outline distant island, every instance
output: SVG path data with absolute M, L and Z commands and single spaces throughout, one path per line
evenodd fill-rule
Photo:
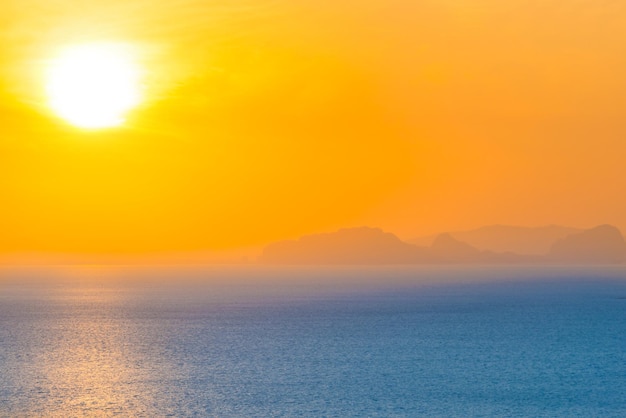
M 356 265 L 423 264 L 447 264 L 451 263 L 496 264 L 614 264 L 626 262 L 626 242 L 619 229 L 610 225 L 601 225 L 588 230 L 555 226 L 527 228 L 496 225 L 465 232 L 443 233 L 435 236 L 403 241 L 395 235 L 376 228 L 367 227 L 343 229 L 332 233 L 309 235 L 296 240 L 280 241 L 266 246 L 260 257 L 260 262 L 266 264 Z
M 448 232 L 452 237 L 468 244 L 482 251 L 509 252 L 520 254 L 537 255 L 544 255 L 548 253 L 555 242 L 570 235 L 584 231 L 580 229 L 553 225 L 538 227 L 527 227 L 500 225 L 491 225 L 467 231 Z M 408 240 L 409 243 L 421 246 L 431 246 L 438 234 Z
M 209 265 L 256 265 L 428 265 L 467 264 L 501 265 L 614 264 L 626 263 L 626 241 L 618 228 L 610 225 L 602 225 L 588 229 L 571 228 L 554 225 L 534 228 L 499 225 L 494 225 L 466 231 L 448 232 L 413 239 L 403 240 L 394 234 L 377 228 L 366 227 L 346 228 L 333 232 L 307 235 L 297 239 L 274 242 L 264 247 L 239 248 L 230 250 L 208 250 L 149 253 L 52 253 L 41 252 L 0 254 L 0 265 Z

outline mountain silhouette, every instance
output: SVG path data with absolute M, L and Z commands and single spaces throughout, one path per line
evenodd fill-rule
M 460 241 L 448 233 L 444 233 L 437 236 L 429 249 L 430 257 L 430 261 L 437 263 L 471 263 L 494 264 L 512 264 L 535 263 L 540 263 L 545 261 L 542 256 L 534 255 L 518 254 L 511 252 L 505 252 L 501 253 L 488 250 L 482 251 L 465 242 Z
M 598 227 L 566 235 L 554 242 L 544 254 L 520 254 L 510 251 L 501 252 L 489 250 L 482 250 L 457 238 L 451 233 L 441 234 L 435 237 L 430 247 L 421 247 L 404 242 L 393 234 L 384 232 L 380 229 L 367 227 L 344 229 L 331 233 L 308 235 L 297 240 L 283 241 L 270 244 L 264 249 L 259 262 L 270 264 L 361 264 L 365 265 L 384 264 L 429 264 L 458 263 L 507 264 L 583 263 L 617 263 L 626 261 L 626 242 L 618 229 L 609 225 L 603 225 Z M 546 240 L 548 235 L 563 234 L 572 229 L 557 227 L 536 228 L 542 230 L 541 239 Z M 507 231 L 509 227 L 496 227 L 501 231 Z M 528 245 L 532 240 L 527 240 L 523 245 Z M 543 234 L 547 229 L 550 234 Z
M 427 250 L 404 242 L 393 234 L 384 232 L 376 228 L 363 227 L 359 228 L 342 229 L 333 233 L 320 234 L 305 236 L 297 240 L 276 242 L 267 246 L 264 250 L 260 259 L 261 263 L 280 264 L 411 264 L 427 260 Z
M 475 262 L 482 260 L 481 251 L 466 243 L 458 240 L 448 233 L 444 233 L 437 236 L 430 248 L 430 253 L 433 261 L 440 262 Z
M 541 227 L 523 227 L 500 225 L 491 225 L 468 231 L 462 231 L 450 232 L 449 235 L 458 240 L 466 243 L 481 251 L 489 251 L 501 253 L 514 253 L 522 255 L 546 255 L 555 242 L 572 234 L 584 231 L 579 229 L 553 225 Z M 408 242 L 416 245 L 429 246 L 435 241 L 436 235 L 413 239 Z
M 621 233 L 616 227 L 609 225 L 603 225 L 575 234 L 568 236 L 557 241 L 550 250 L 548 256 L 550 260 L 555 261 L 571 263 L 616 263 L 626 261 L 626 243 Z

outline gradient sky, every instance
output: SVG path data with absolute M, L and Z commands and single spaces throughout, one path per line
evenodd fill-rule
M 376 225 L 405 238 L 496 223 L 534 226 L 554 223 L 582 227 L 611 222 L 626 231 L 626 41 L 626 3 L 616 1 L 510 0 L 342 0 L 211 0 L 86 0 L 4 0 L 0 7 L 0 251 L 115 252 L 176 251 L 246 247 L 346 226 Z M 42 75 L 47 63 L 61 47 L 89 41 L 130 42 L 146 71 L 145 101 L 120 128 L 87 132 L 59 120 L 46 105 Z

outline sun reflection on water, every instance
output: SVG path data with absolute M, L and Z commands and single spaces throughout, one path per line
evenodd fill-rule
M 12 416 L 162 416 L 168 409 L 155 394 L 165 392 L 156 382 L 163 382 L 163 373 L 175 375 L 159 354 L 158 345 L 152 342 L 151 328 L 145 324 L 126 291 L 102 288 L 101 286 L 85 285 L 45 290 L 45 294 L 31 294 L 23 300 L 9 302 L 13 305 L 2 304 L 4 320 L 15 320 L 16 335 L 6 348 L 8 352 L 20 352 L 18 357 L 1 359 L 5 384 L 13 394 L 10 404 L 2 408 Z M 7 315 L 11 309 L 16 311 L 13 317 Z

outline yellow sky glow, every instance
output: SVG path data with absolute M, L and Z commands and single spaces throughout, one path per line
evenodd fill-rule
M 404 238 L 495 223 L 533 226 L 555 223 L 582 227 L 611 222 L 626 231 L 626 177 L 622 174 L 626 152 L 626 105 L 626 4 L 619 2 L 506 1 L 486 0 L 431 1 L 379 0 L 228 1 L 166 0 L 157 5 L 147 0 L 91 0 L 84 2 L 7 0 L 0 7 L 0 253 L 28 251 L 144 252 L 239 248 L 341 227 L 366 225 L 382 227 Z M 132 74 L 122 92 L 114 95 L 118 103 L 72 121 L 68 113 L 92 111 L 77 105 L 85 89 L 77 84 L 74 92 L 50 94 L 46 73 L 64 48 L 98 43 L 133 46 L 131 63 L 141 70 L 140 84 Z M 99 94 L 109 94 L 109 85 L 87 82 Z M 119 125 L 113 129 L 77 129 L 72 124 L 96 127 Z

